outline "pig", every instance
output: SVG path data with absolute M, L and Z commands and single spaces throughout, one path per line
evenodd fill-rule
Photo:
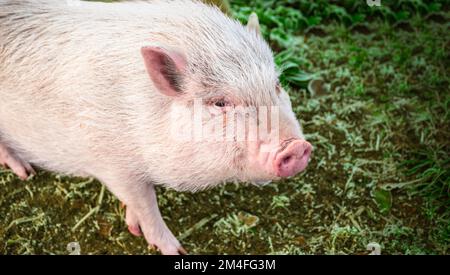
M 23 180 L 35 173 L 33 166 L 63 174 L 96 178 L 126 205 L 126 222 L 131 233 L 138 236 L 143 235 L 149 245 L 156 246 L 162 254 L 185 254 L 186 252 L 164 222 L 158 208 L 155 187 L 159 185 L 181 191 L 196 191 L 227 182 L 248 182 L 256 184 L 293 176 L 307 168 L 313 145 L 306 141 L 299 123 L 292 109 L 289 95 L 281 86 L 272 51 L 260 33 L 257 16 L 252 15 L 247 26 L 226 16 L 217 8 L 197 1 L 181 0 L 174 1 L 164 0 L 103 3 L 49 0 L 0 0 L 0 163 L 8 167 Z M 171 129 L 185 130 L 191 124 L 197 107 L 201 106 L 200 125 L 206 125 L 215 118 L 220 118 L 222 130 L 244 116 L 249 121 L 244 130 L 245 138 L 239 139 L 231 131 L 231 138 L 222 139 L 194 138 L 175 138 Z M 264 106 L 269 106 L 266 117 L 276 114 L 276 120 L 263 123 L 263 119 L 255 118 Z M 263 134 L 249 135 L 264 125 L 268 130 Z M 238 107 L 250 108 L 254 111 L 236 111 Z

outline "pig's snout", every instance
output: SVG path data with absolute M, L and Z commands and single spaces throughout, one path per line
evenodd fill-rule
M 290 139 L 283 142 L 280 151 L 276 154 L 275 159 L 273 165 L 277 176 L 282 177 L 288 177 L 293 176 L 302 171 L 307 167 L 308 163 L 312 150 L 312 145 L 308 142 L 304 140 L 298 139 Z

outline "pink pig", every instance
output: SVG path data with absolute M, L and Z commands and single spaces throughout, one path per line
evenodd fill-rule
M 186 0 L 175 1 L 123 2 L 114 4 L 50 0 L 0 0 L 0 163 L 9 167 L 23 180 L 34 171 L 31 165 L 66 174 L 95 177 L 126 205 L 126 221 L 131 232 L 136 235 L 143 235 L 149 244 L 157 246 L 163 254 L 186 253 L 163 221 L 158 208 L 154 186 L 162 185 L 179 190 L 193 191 L 230 181 L 265 182 L 295 175 L 306 168 L 313 147 L 304 138 L 300 125 L 293 112 L 288 94 L 280 86 L 272 52 L 260 34 L 257 17 L 252 15 L 246 27 L 222 14 L 217 8 Z M 244 121 L 243 135 L 238 136 L 238 122 Z M 180 138 L 174 131 L 188 133 Z M 217 127 L 207 128 L 214 120 Z

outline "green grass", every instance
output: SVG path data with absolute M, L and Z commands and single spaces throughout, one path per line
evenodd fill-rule
M 247 17 L 253 10 L 259 15 L 264 36 L 275 51 L 276 62 L 283 72 L 282 81 L 289 91 L 295 111 L 302 123 L 307 137 L 315 147 L 313 158 L 306 172 L 294 178 L 271 184 L 263 188 L 233 184 L 194 194 L 159 189 L 158 200 L 165 220 L 190 253 L 238 254 L 367 254 L 366 245 L 376 241 L 384 254 L 448 254 L 450 241 L 450 157 L 449 80 L 450 52 L 448 9 L 445 1 L 382 1 L 382 7 L 367 8 L 364 1 L 339 1 L 339 5 L 325 1 L 259 0 L 247 1 L 235 0 L 231 2 L 232 15 L 245 23 Z M 0 171 L 0 253 L 21 254 L 67 254 L 66 244 L 73 241 L 80 242 L 82 254 L 133 254 L 151 253 L 143 239 L 134 237 L 127 232 L 123 210 L 116 199 L 107 191 L 102 195 L 102 187 L 97 181 L 59 176 L 41 170 L 32 180 L 23 183 L 7 170 Z

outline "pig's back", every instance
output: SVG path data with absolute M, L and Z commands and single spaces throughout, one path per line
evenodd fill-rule
M 139 24 L 135 16 L 128 16 L 137 11 L 114 8 L 114 4 L 88 3 L 78 7 L 67 6 L 65 1 L 0 1 L 0 140 L 11 147 L 24 159 L 52 170 L 76 174 L 84 174 L 85 167 L 91 165 L 89 157 L 99 153 L 110 154 L 113 147 L 120 147 L 117 140 L 127 126 L 126 108 L 122 92 L 126 92 L 130 82 L 148 84 L 141 58 L 139 49 L 145 42 L 145 21 Z M 150 88 L 144 85 L 141 90 Z

